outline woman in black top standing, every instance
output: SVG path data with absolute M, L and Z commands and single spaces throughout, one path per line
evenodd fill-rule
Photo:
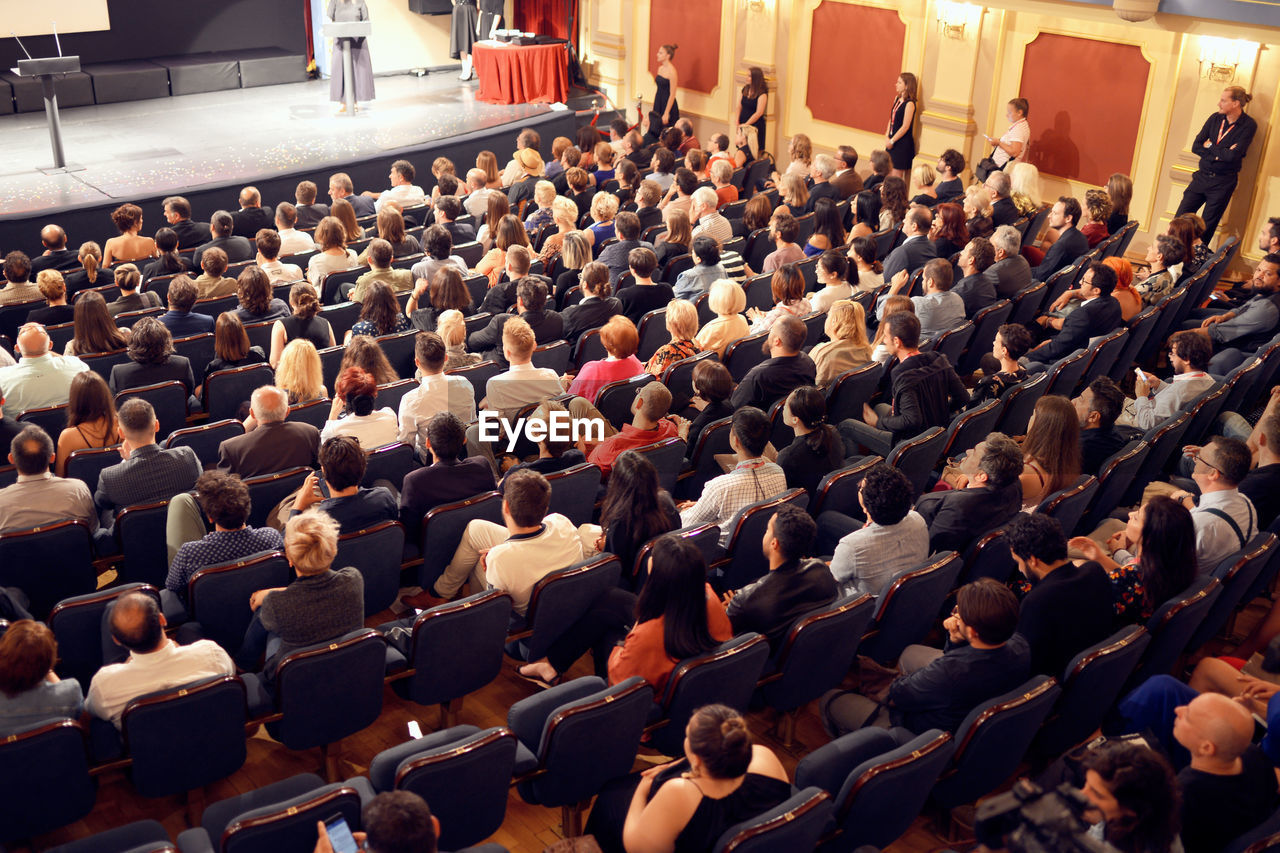
M 740 108 L 735 126 L 750 125 L 756 128 L 756 150 L 763 150 L 765 146 L 766 126 L 766 115 L 769 95 L 762 68 L 753 66 L 749 70 L 749 81 L 741 89 Z
M 282 320 L 277 320 L 272 327 L 270 356 L 269 361 L 273 369 L 279 364 L 285 345 L 294 338 L 304 338 L 312 342 L 318 351 L 336 345 L 332 328 L 327 319 L 318 317 L 320 305 L 315 289 L 309 282 L 298 282 L 291 288 L 289 301 L 293 313 Z
M 658 69 L 654 76 L 656 89 L 650 123 L 649 133 L 657 137 L 662 130 L 673 125 L 680 117 L 679 109 L 676 98 L 676 91 L 678 87 L 678 73 L 672 61 L 678 45 L 674 44 L 662 44 L 657 51 Z M 657 126 L 653 126 L 656 117 Z
M 886 133 L 886 149 L 890 154 L 893 167 L 893 174 L 899 177 L 905 177 L 912 167 L 916 151 L 913 129 L 916 110 L 917 82 L 915 75 L 909 72 L 902 72 L 897 79 L 895 85 L 896 97 L 892 107 Z

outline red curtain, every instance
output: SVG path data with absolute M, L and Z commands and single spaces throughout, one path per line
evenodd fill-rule
M 571 33 L 570 20 L 572 16 L 576 22 L 578 7 L 577 0 L 517 0 L 515 15 L 515 27 L 523 31 L 573 40 L 576 48 L 576 27 Z

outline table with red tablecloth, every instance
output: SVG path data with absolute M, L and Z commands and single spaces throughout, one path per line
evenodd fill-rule
M 504 104 L 531 103 L 564 103 L 568 96 L 568 57 L 565 43 L 519 46 L 496 42 L 482 41 L 474 43 L 472 52 L 475 70 L 479 80 L 478 99 L 485 102 Z

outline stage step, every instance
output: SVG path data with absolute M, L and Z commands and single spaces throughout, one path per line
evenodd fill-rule
M 224 51 L 195 54 L 183 56 L 162 57 L 151 60 L 168 69 L 170 93 L 174 96 L 240 88 L 240 73 L 238 56 L 233 52 Z
M 55 89 L 59 108 L 64 109 L 70 107 L 92 105 L 94 101 L 92 79 L 87 73 L 82 71 L 68 74 L 56 80 Z M 6 70 L 0 76 L 12 88 L 14 105 L 19 113 L 40 111 L 44 109 L 41 83 L 33 78 L 21 77 Z
M 148 59 L 83 65 L 82 70 L 93 79 L 94 101 L 98 104 L 105 104 L 167 97 L 169 93 L 168 69 Z M 60 107 L 64 106 L 59 95 Z

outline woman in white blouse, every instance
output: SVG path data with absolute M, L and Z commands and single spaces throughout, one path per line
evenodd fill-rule
M 321 432 L 321 443 L 333 436 L 346 435 L 355 437 L 366 452 L 398 441 L 398 421 L 396 413 L 390 408 L 374 409 L 378 387 L 372 375 L 358 367 L 347 367 L 339 376 L 335 385 L 335 395 L 330 415 Z
M 330 273 L 352 269 L 359 265 L 356 253 L 346 248 L 345 243 L 346 233 L 341 223 L 336 217 L 324 217 L 317 226 L 315 232 L 315 240 L 321 251 L 311 258 L 307 267 L 307 278 L 321 293 L 323 279 Z
M 802 274 L 796 264 L 784 264 L 775 272 L 771 281 L 771 292 L 775 302 L 774 307 L 767 313 L 758 308 L 748 309 L 747 316 L 752 322 L 750 333 L 754 334 L 769 330 L 775 321 L 784 316 L 804 317 L 812 312 L 811 304 L 805 297 L 805 282 Z

